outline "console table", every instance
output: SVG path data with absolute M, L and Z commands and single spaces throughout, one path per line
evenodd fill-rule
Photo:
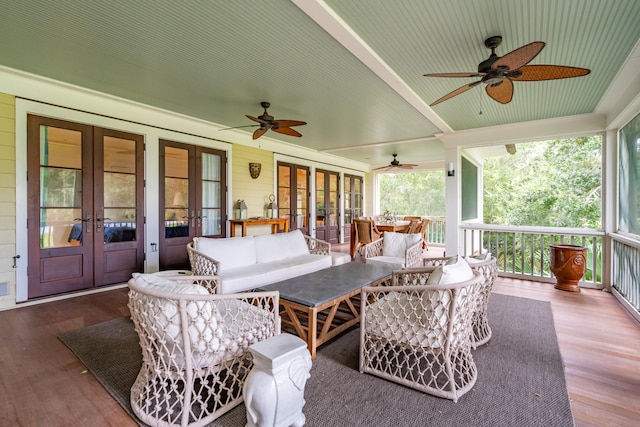
M 241 234 L 243 237 L 246 236 L 247 227 L 251 225 L 271 225 L 272 229 L 272 234 L 276 234 L 279 230 L 285 232 L 289 232 L 289 220 L 280 218 L 251 218 L 249 219 L 236 219 L 230 220 L 231 227 L 230 228 L 230 237 L 235 237 L 235 231 L 236 225 L 241 225 L 242 230 Z

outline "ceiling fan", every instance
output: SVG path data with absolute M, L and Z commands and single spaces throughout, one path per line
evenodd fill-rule
M 239 127 L 220 129 L 222 130 L 249 127 L 259 126 L 259 128 L 253 132 L 253 141 L 259 138 L 270 129 L 275 132 L 286 135 L 297 137 L 301 137 L 303 135 L 290 127 L 295 126 L 305 125 L 307 122 L 294 120 L 275 120 L 274 117 L 268 114 L 267 110 L 270 106 L 270 103 L 263 101 L 260 105 L 265 109 L 261 116 L 255 117 L 247 114 L 246 117 L 260 124 L 256 125 L 238 126 Z
M 397 154 L 393 154 L 393 159 L 390 163 L 389 165 L 373 169 L 373 170 L 377 170 L 384 169 L 388 171 L 394 168 L 410 169 L 414 169 L 412 168 L 418 165 L 416 164 L 401 164 L 397 159 Z
M 590 73 L 590 69 L 556 65 L 526 65 L 537 56 L 545 46 L 544 42 L 538 41 L 527 44 L 500 57 L 496 55 L 495 50 L 500 44 L 502 40 L 502 36 L 492 36 L 485 40 L 484 45 L 492 51 L 490 57 L 478 64 L 478 72 L 460 73 L 445 73 L 423 74 L 428 77 L 444 77 L 459 78 L 480 77 L 481 79 L 463 86 L 453 91 L 432 103 L 430 107 L 436 105 L 468 90 L 484 82 L 486 86 L 486 92 L 491 98 L 500 103 L 507 104 L 512 100 L 513 92 L 513 81 L 534 81 L 562 79 L 583 76 Z

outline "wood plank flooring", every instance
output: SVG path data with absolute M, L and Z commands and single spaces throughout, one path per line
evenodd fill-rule
M 136 425 L 70 351 L 57 338 L 58 333 L 98 323 L 128 314 L 126 289 L 116 289 L 111 291 L 0 312 L 0 382 L 0 426 L 132 426 Z M 564 363 L 576 427 L 601 426 L 640 426 L 640 326 L 609 293 L 593 290 L 583 290 L 580 294 L 555 290 L 550 284 L 498 278 L 494 292 L 527 298 L 549 301 L 552 306 L 558 339 Z M 431 247 L 425 256 L 439 256 Z

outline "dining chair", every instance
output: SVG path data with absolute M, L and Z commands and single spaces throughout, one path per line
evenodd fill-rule
M 373 220 L 369 219 L 355 219 L 354 221 L 355 225 L 356 251 L 360 251 L 367 244 L 379 239 L 383 234 L 376 228 Z

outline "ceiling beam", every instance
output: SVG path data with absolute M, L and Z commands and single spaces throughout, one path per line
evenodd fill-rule
M 453 129 L 422 100 L 396 72 L 360 37 L 322 0 L 292 0 L 292 2 L 364 64 L 427 119 L 440 129 L 445 134 L 453 133 Z

